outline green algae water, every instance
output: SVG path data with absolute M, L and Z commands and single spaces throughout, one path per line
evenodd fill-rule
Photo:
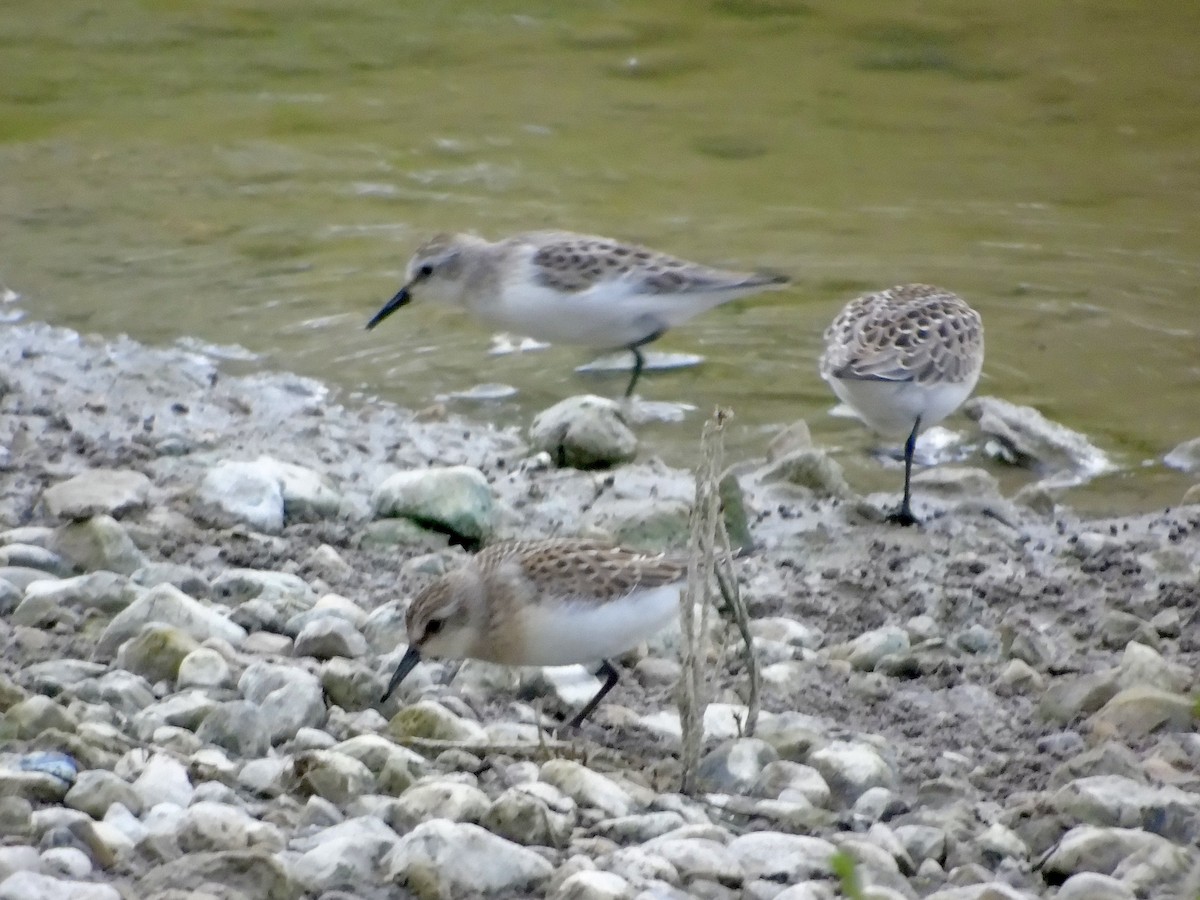
M 928 281 L 957 291 L 984 315 L 988 357 L 978 392 L 1029 404 L 1093 438 L 1122 468 L 1070 496 L 1086 508 L 1120 511 L 1176 503 L 1191 479 L 1162 467 L 1161 455 L 1200 429 L 1200 53 L 1200 5 L 1085 1 L 1070 4 L 953 2 L 913 4 L 731 0 L 712 2 L 493 2 L 66 0 L 50 5 L 0 1 L 0 280 L 29 316 L 78 329 L 166 344 L 183 338 L 248 348 L 258 360 L 418 408 L 484 381 L 516 385 L 516 398 L 479 406 L 451 402 L 451 409 L 499 424 L 521 423 L 557 398 L 587 390 L 617 396 L 625 381 L 574 374 L 589 355 L 575 347 L 489 357 L 489 333 L 453 312 L 413 306 L 368 335 L 363 323 L 397 287 L 407 255 L 431 231 L 472 230 L 488 237 L 549 226 L 621 237 L 714 265 L 786 272 L 793 288 L 718 309 L 669 334 L 655 349 L 704 354 L 702 367 L 646 376 L 640 394 L 698 407 L 684 422 L 643 429 L 644 447 L 678 463 L 692 460 L 702 418 L 717 403 L 736 410 L 730 458 L 759 453 L 778 426 L 805 417 L 819 443 L 837 447 L 856 487 L 898 490 L 895 470 L 881 471 L 862 452 L 875 441 L 856 423 L 827 415 L 834 399 L 815 373 L 823 328 L 856 293 L 907 281 Z

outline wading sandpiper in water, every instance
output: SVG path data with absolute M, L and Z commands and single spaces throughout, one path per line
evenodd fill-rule
M 462 308 L 482 323 L 542 340 L 607 349 L 627 348 L 634 356 L 633 372 L 624 396 L 631 397 L 646 361 L 640 349 L 663 335 L 670 328 L 723 303 L 787 284 L 787 277 L 717 269 L 609 238 L 556 231 L 523 233 L 494 242 L 466 234 L 440 234 L 420 246 L 408 264 L 404 286 L 366 323 L 369 330 L 412 300 L 421 297 Z
M 820 361 L 820 373 L 840 400 L 848 404 L 869 427 L 886 436 L 908 435 L 904 447 L 905 477 L 902 505 L 888 518 L 904 526 L 918 523 L 911 509 L 911 472 L 917 433 L 952 414 L 969 396 L 980 376 L 984 355 L 983 328 L 980 315 L 953 292 L 923 284 L 907 284 L 861 296 L 845 306 L 824 334 L 825 349 Z

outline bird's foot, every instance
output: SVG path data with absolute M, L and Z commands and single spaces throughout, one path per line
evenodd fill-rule
M 910 508 L 906 506 L 903 506 L 886 516 L 885 521 L 889 523 L 905 527 L 920 525 L 920 520 L 915 517 Z
M 580 739 L 582 730 L 579 724 L 576 724 L 574 720 L 549 723 L 543 725 L 543 730 L 548 739 L 553 742 L 572 742 Z

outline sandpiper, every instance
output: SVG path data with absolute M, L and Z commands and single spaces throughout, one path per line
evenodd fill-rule
M 788 284 L 785 276 L 721 270 L 608 238 L 560 231 L 528 232 L 493 242 L 468 234 L 439 234 L 420 246 L 408 264 L 404 286 L 366 323 L 370 330 L 417 295 L 459 306 L 485 324 L 543 340 L 608 349 L 626 348 L 635 356 L 632 376 L 624 396 L 631 396 L 645 363 L 641 348 L 663 335 L 668 329 L 722 303 Z
M 686 564 L 660 555 L 647 555 L 596 541 L 563 538 L 498 543 L 483 550 L 458 569 L 444 575 L 413 598 L 406 617 L 409 645 L 381 699 L 385 700 L 422 658 L 476 659 L 514 666 L 554 666 L 574 664 L 598 664 L 595 674 L 605 680 L 600 690 L 568 723 L 572 728 L 581 724 L 616 683 L 619 675 L 608 658 L 624 653 L 671 622 L 678 613 L 680 591 L 686 576 Z
M 847 304 L 824 333 L 825 349 L 820 361 L 820 372 L 839 399 L 849 405 L 871 428 L 884 435 L 908 435 L 904 448 L 905 478 L 902 505 L 888 519 L 904 526 L 918 523 L 911 509 L 911 468 L 918 431 L 939 422 L 957 409 L 972 391 L 980 375 L 984 356 L 983 328 L 980 315 L 955 293 L 925 284 L 907 284 L 861 296 Z

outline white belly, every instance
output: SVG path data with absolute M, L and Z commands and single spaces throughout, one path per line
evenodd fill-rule
M 673 327 L 722 303 L 755 292 L 751 290 L 674 295 L 630 293 L 621 281 L 611 281 L 578 293 L 564 294 L 531 285 L 507 286 L 500 296 L 474 306 L 471 310 L 478 318 L 492 326 L 552 342 L 613 349 L 639 343 L 657 332 Z
M 931 426 L 943 420 L 961 405 L 970 394 L 975 384 L 975 379 L 957 383 L 939 383 L 923 385 L 915 382 L 897 382 L 830 378 L 829 383 L 835 394 L 855 411 L 869 427 L 884 435 L 908 435 L 919 416 L 922 429 Z
M 626 597 L 603 604 L 572 602 L 544 604 L 529 608 L 522 617 L 524 635 L 523 664 L 550 666 L 592 663 L 622 654 L 670 623 L 678 613 L 681 584 L 676 583 L 634 592 Z

